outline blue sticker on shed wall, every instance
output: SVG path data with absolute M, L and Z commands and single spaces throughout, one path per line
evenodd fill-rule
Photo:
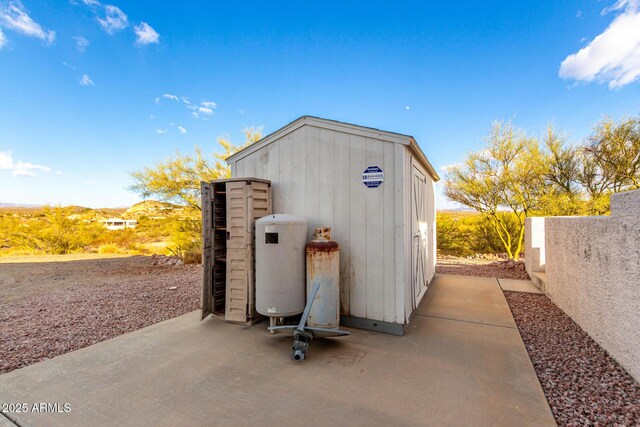
M 362 175 L 362 180 L 365 185 L 369 188 L 377 188 L 383 183 L 384 179 L 384 173 L 382 169 L 378 166 L 370 166 L 365 169 Z

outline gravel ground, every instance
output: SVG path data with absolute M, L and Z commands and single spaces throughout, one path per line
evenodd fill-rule
M 62 354 L 88 346 L 189 312 L 200 307 L 199 296 L 202 270 L 200 266 L 188 265 L 178 265 L 145 257 L 131 261 L 141 265 L 128 264 L 129 270 L 118 283 L 98 283 L 88 286 L 84 280 L 82 286 L 48 292 L 0 304 L 0 373 L 5 373 Z M 87 278 L 99 277 L 98 273 L 104 264 L 88 264 L 84 260 L 76 275 L 83 275 Z
M 557 423 L 561 426 L 602 426 L 606 425 L 635 426 L 640 425 L 640 385 L 569 317 L 546 296 L 514 292 L 504 292 L 545 394 L 554 414 Z
M 449 257 L 445 259 L 438 259 L 438 263 L 436 267 L 436 272 L 442 274 L 488 277 L 494 277 L 504 279 L 511 279 L 528 280 L 530 279 L 525 269 L 523 260 L 518 262 L 512 261 L 498 261 L 490 262 L 478 260 L 473 260 L 473 264 L 463 258 L 455 258 Z

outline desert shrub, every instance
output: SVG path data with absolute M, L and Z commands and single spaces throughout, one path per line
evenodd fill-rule
M 202 248 L 200 247 L 195 247 L 185 252 L 183 256 L 183 260 L 184 264 L 200 264 L 202 261 Z
M 436 216 L 436 231 L 438 255 L 467 256 L 477 254 L 498 254 L 504 252 L 504 245 L 495 229 L 487 218 L 478 213 L 458 212 L 438 212 Z M 512 238 L 512 246 L 517 245 L 517 236 L 520 230 L 518 220 L 512 212 L 500 212 L 500 217 Z
M 94 241 L 102 231 L 101 226 L 72 218 L 72 208 L 52 207 L 44 207 L 41 215 L 26 219 L 9 232 L 10 245 L 17 249 L 49 254 L 66 254 L 82 250 Z
M 184 260 L 185 254 L 193 250 L 200 248 L 202 243 L 201 234 L 201 221 L 198 215 L 194 212 L 190 217 L 172 221 L 172 230 L 170 244 L 167 248 L 171 254 Z
M 107 243 L 99 246 L 98 251 L 99 254 L 117 254 L 122 252 L 120 248 L 117 244 L 113 243 Z
M 438 213 L 436 216 L 436 236 L 438 252 L 443 255 L 465 256 L 473 254 L 473 250 L 470 244 L 470 240 L 471 230 L 469 226 L 464 224 L 466 218 L 450 213 Z

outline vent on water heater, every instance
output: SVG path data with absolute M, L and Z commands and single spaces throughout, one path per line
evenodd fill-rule
M 270 317 L 286 317 L 295 315 L 303 312 L 306 302 L 305 279 L 305 248 L 307 237 L 307 224 L 305 219 L 297 216 L 282 214 L 275 214 L 260 218 L 256 222 L 256 309 L 260 314 Z

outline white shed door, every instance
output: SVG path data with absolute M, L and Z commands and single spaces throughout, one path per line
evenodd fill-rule
M 412 284 L 413 309 L 427 288 L 428 244 L 428 232 L 427 183 L 426 174 L 415 165 L 413 165 L 412 170 L 411 216 L 412 258 Z

